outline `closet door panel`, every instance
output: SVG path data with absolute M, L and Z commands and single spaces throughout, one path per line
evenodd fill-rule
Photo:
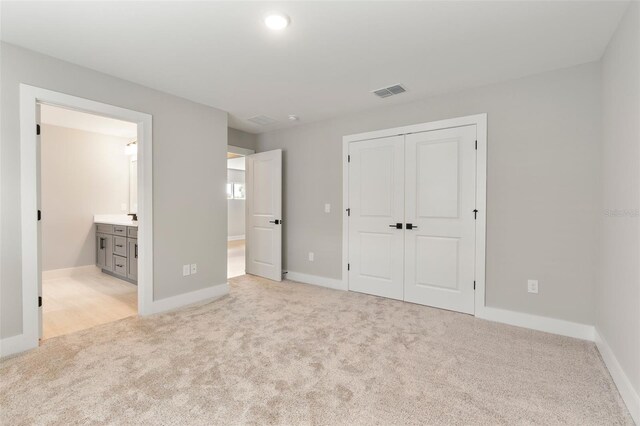
M 475 205 L 475 146 L 476 130 L 475 125 L 455 128 L 438 130 L 407 135 L 405 147 L 405 222 L 412 225 L 410 230 L 408 225 L 405 231 L 405 255 L 404 300 L 466 313 L 474 313 L 475 225 L 474 213 Z
M 350 210 L 349 225 L 349 290 L 402 300 L 403 296 L 404 251 L 403 230 L 395 226 L 403 223 L 404 209 L 404 136 L 395 136 L 386 138 L 351 143 L 349 147 L 349 206 Z

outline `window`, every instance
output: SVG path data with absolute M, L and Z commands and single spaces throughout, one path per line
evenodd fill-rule
M 234 183 L 233 186 L 233 198 L 236 199 L 245 199 L 245 184 L 243 183 Z
M 240 199 L 244 200 L 246 198 L 245 191 L 245 183 L 227 183 L 226 189 L 227 193 L 227 199 Z

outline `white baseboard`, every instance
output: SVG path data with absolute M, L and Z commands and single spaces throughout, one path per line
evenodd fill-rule
M 340 290 L 348 290 L 347 286 L 343 282 L 342 280 L 329 278 L 306 274 L 296 272 L 292 271 L 288 271 L 286 275 L 286 279 L 293 281 L 309 284 L 325 287 Z
M 228 241 L 234 241 L 241 240 L 245 240 L 245 235 L 239 235 L 237 236 L 228 236 Z
M 593 326 L 579 323 L 547 317 L 490 307 L 484 307 L 481 311 L 475 313 L 476 318 L 488 320 L 531 329 L 590 341 L 594 341 L 594 334 L 595 330 Z
M 85 274 L 92 273 L 99 273 L 100 269 L 94 265 L 88 265 L 84 266 L 43 271 L 42 274 L 42 279 L 45 280 L 72 276 Z
M 153 301 L 149 309 L 145 314 L 146 315 L 154 314 L 168 311 L 194 304 L 209 301 L 229 293 L 229 287 L 228 283 L 222 284 L 167 298 Z
M 32 349 L 36 346 L 29 342 L 25 338 L 24 334 L 20 334 L 14 336 L 8 337 L 0 340 L 0 358 L 2 358 L 23 352 Z
M 640 426 L 640 396 L 634 388 L 612 350 L 602 335 L 595 328 L 595 342 L 604 362 L 612 377 L 614 382 L 632 417 L 636 424 Z

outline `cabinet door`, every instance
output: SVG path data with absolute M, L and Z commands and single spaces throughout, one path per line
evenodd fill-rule
M 109 271 L 113 270 L 112 252 L 113 246 L 113 236 L 100 233 L 96 233 L 96 249 L 97 253 L 96 258 L 96 265 L 101 268 Z
M 105 256 L 106 252 L 104 248 L 105 245 L 104 240 L 104 235 L 100 234 L 96 234 L 96 265 L 100 268 L 104 268 L 106 264 L 105 260 Z
M 128 254 L 127 258 L 128 262 L 128 278 L 133 280 L 137 280 L 138 262 L 138 246 L 137 239 L 128 239 Z

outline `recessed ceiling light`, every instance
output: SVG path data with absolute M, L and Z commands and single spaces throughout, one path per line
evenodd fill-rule
M 300 118 L 296 115 L 292 115 L 294 114 L 290 115 L 289 114 L 288 119 L 291 121 L 298 121 L 299 119 Z
M 272 13 L 267 16 L 264 20 L 265 24 L 269 29 L 274 30 L 281 30 L 287 27 L 290 23 L 290 19 L 287 15 L 279 13 Z

